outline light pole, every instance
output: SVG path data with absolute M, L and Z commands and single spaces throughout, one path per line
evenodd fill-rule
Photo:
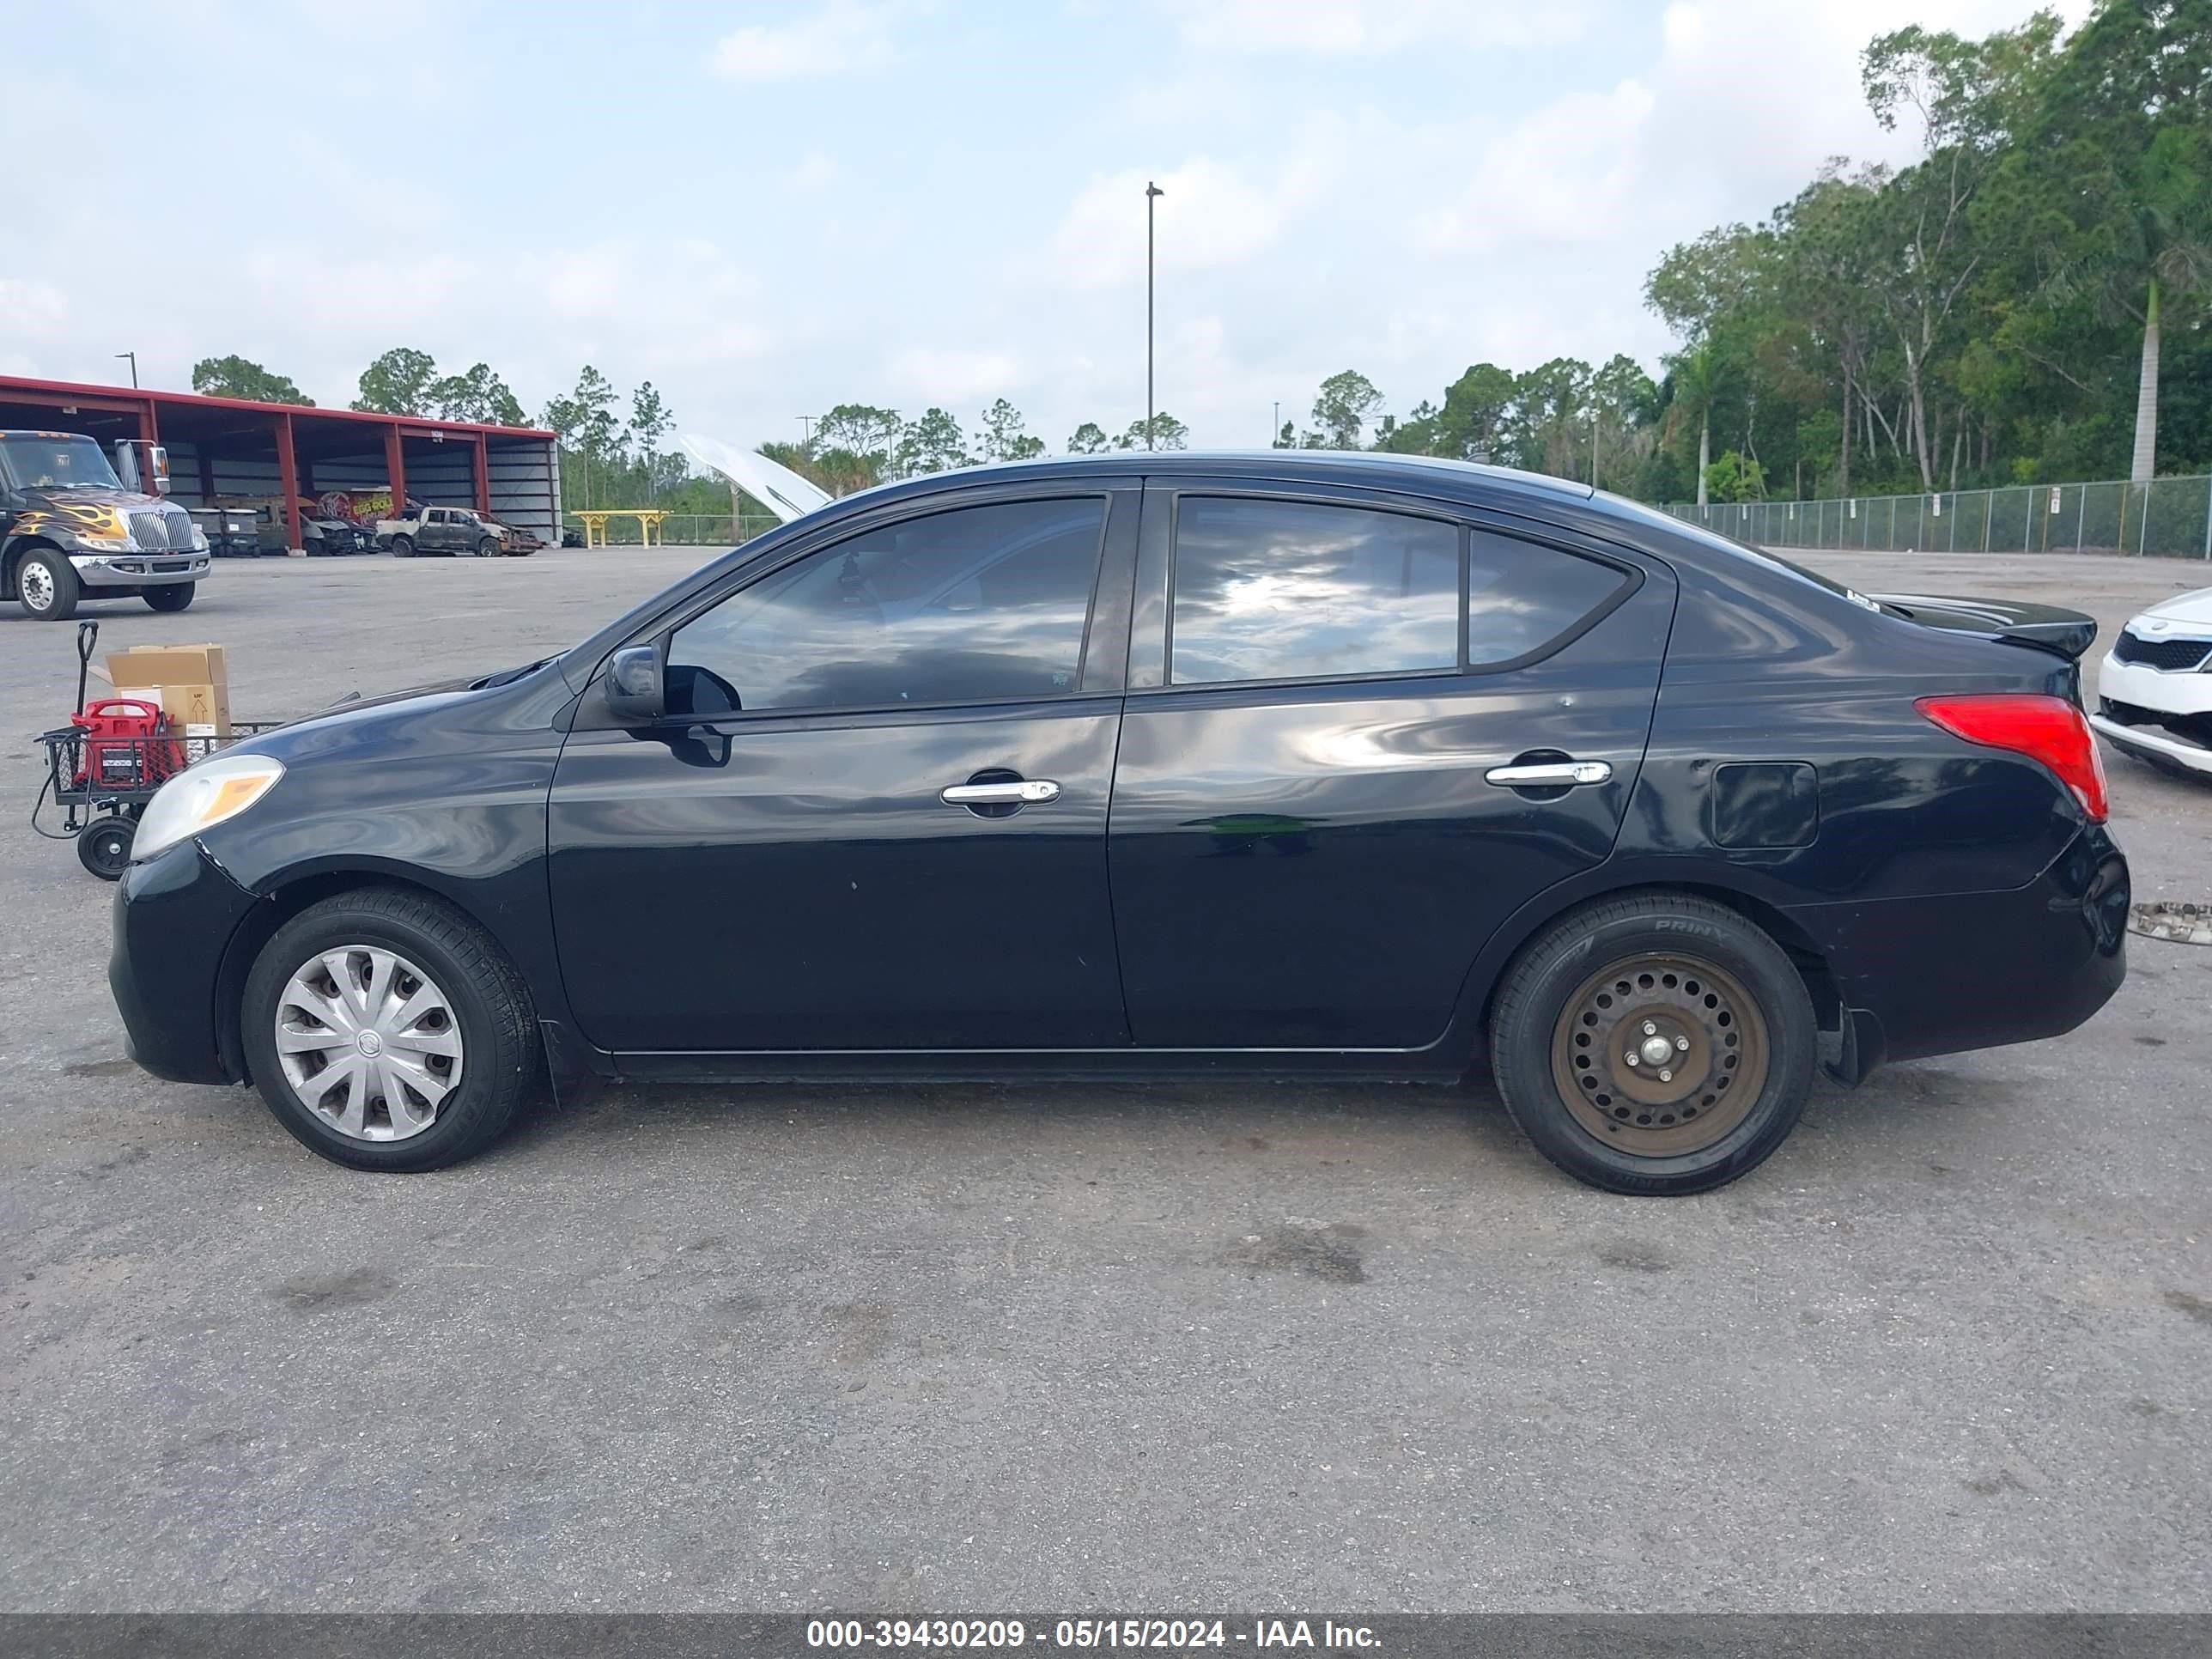
M 114 354 L 117 359 L 127 359 L 131 366 L 131 384 L 134 389 L 137 389 L 138 382 L 135 350 Z
M 1154 201 L 1164 193 L 1155 183 L 1148 181 L 1146 190 L 1147 207 L 1147 319 L 1146 326 L 1147 398 L 1146 424 L 1146 447 L 1148 452 L 1154 448 L 1154 285 L 1153 272 L 1154 253 Z
M 1273 417 L 1270 433 L 1270 447 L 1279 447 L 1280 427 L 1279 414 L 1279 400 L 1274 400 L 1273 405 Z

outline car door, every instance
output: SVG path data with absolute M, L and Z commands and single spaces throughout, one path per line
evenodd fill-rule
M 1106 818 L 1119 721 L 1139 490 L 1029 485 L 885 509 L 856 530 L 831 530 L 664 629 L 668 719 L 647 730 L 577 728 L 560 759 L 550 802 L 550 893 L 567 994 L 586 1037 L 618 1053 L 1078 1048 L 1127 1045 L 1104 859 Z
M 1663 565 L 1515 520 L 1366 492 L 1194 480 L 1146 491 L 1127 700 L 1109 830 L 1109 866 L 1131 1034 L 1138 1046 L 1185 1048 L 1414 1048 L 1443 1036 L 1477 950 L 1526 899 L 1607 856 L 1644 751 L 1674 604 L 1674 578 Z
M 456 550 L 456 535 L 453 514 L 450 509 L 433 507 L 428 511 L 425 541 L 428 550 L 450 554 Z

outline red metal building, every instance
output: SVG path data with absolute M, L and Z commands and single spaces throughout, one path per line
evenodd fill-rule
M 242 400 L 149 389 L 61 382 L 0 375 L 0 427 L 82 431 L 106 445 L 120 437 L 161 443 L 169 452 L 173 499 L 189 507 L 229 497 L 280 497 L 288 506 L 288 546 L 302 546 L 301 502 L 325 494 L 389 489 L 394 499 L 473 507 L 557 544 L 560 533 L 558 455 L 555 434 L 544 430 Z

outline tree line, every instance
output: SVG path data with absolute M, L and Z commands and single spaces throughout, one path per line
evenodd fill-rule
M 1358 448 L 1485 460 L 1578 478 L 1652 501 L 1807 498 L 2076 480 L 2212 467 L 2212 0 L 2100 0 L 2071 35 L 2050 11 L 1979 39 L 1911 26 L 1873 39 L 1861 55 L 1862 89 L 1877 121 L 1915 137 L 1918 159 L 1896 168 L 1832 157 L 1796 195 L 1757 224 L 1726 224 L 1669 249 L 1647 276 L 1643 296 L 1678 339 L 1656 379 L 1626 354 L 1598 364 L 1564 356 L 1522 371 L 1480 362 L 1399 416 L 1368 377 L 1348 368 L 1321 384 L 1306 423 L 1283 422 L 1276 447 Z M 980 461 L 1019 460 L 1048 453 L 1009 399 L 998 398 L 968 427 L 941 405 L 916 416 L 858 401 L 834 405 L 797 442 L 766 441 L 759 448 L 836 494 Z M 561 439 L 566 506 L 681 497 L 681 511 L 721 512 L 727 496 L 664 448 L 674 416 L 649 381 L 623 398 L 589 365 L 538 416 Z M 363 370 L 354 408 L 520 425 L 523 406 L 487 364 L 442 374 L 428 353 L 396 347 Z M 1064 441 L 1065 453 L 1187 447 L 1188 428 L 1164 411 L 1118 431 L 1085 421 Z M 235 356 L 195 365 L 194 390 L 305 404 L 291 380 Z

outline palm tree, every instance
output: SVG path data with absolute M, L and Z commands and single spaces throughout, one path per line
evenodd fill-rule
M 2166 301 L 2212 291 L 2212 172 L 2202 163 L 2201 149 L 2193 136 L 2171 128 L 2160 135 L 2142 158 L 2142 185 L 2087 251 L 2053 272 L 2047 286 L 2061 301 L 2084 294 L 2109 318 L 2124 317 L 2140 325 L 2142 343 L 2130 481 L 2147 483 L 2155 474 L 2161 311 Z
M 1717 367 L 1711 343 L 1705 341 L 1669 359 L 1674 384 L 1668 420 L 1670 428 L 1679 428 L 1678 422 L 1694 416 L 1700 422 L 1696 484 L 1696 504 L 1702 508 L 1708 503 L 1707 469 L 1711 464 L 1711 416 L 1717 378 Z

